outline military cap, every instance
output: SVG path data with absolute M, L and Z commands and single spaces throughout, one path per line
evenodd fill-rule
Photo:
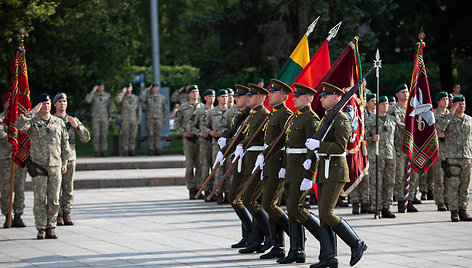
M 187 93 L 188 95 L 191 91 L 196 89 L 197 90 L 198 90 L 198 86 L 196 85 L 190 85 L 188 89 L 187 88 Z
M 247 94 L 245 95 L 253 95 L 260 94 L 267 95 L 269 92 L 264 88 L 255 84 L 251 83 L 249 83 L 248 86 L 249 90 Z
M 235 96 L 241 96 L 246 95 L 249 90 L 250 89 L 246 86 L 238 84 L 236 84 L 235 87 L 236 91 L 234 95 Z
M 228 92 L 228 94 L 234 94 L 234 90 L 232 88 L 228 88 L 226 89 Z
M 228 93 L 227 89 L 221 89 L 217 91 L 216 95 L 217 97 L 225 94 L 229 94 Z
M 449 93 L 448 96 L 451 100 L 454 96 L 452 93 Z
M 98 80 L 96 83 L 97 87 L 99 85 L 103 85 L 103 81 L 102 80 Z
M 398 85 L 395 90 L 395 94 L 396 93 L 404 89 L 407 89 L 408 91 L 408 86 L 405 84 L 400 84 L 402 85 Z
M 264 82 L 264 79 L 263 78 L 259 78 L 257 82 L 257 83 Z
M 132 83 L 126 83 L 122 86 L 125 88 L 129 88 L 128 87 L 132 86 Z
M 57 93 L 53 99 L 53 104 L 55 104 L 58 100 L 62 99 L 66 99 L 67 101 L 67 95 L 65 93 L 61 92 L 59 93 Z
M 207 95 L 215 95 L 215 90 L 211 89 L 207 89 L 202 93 L 202 97 L 205 97 Z
M 8 100 L 9 99 L 11 98 L 11 92 L 7 92 L 9 93 L 4 94 L 1 99 L 1 103 L 2 105 L 6 103 Z
M 340 96 L 345 93 L 344 92 L 343 90 L 331 84 L 324 82 L 322 82 L 323 90 L 324 91 L 320 93 L 320 96 L 329 95 L 338 95 Z
M 390 102 L 395 102 L 396 100 L 394 96 L 388 96 L 389 103 Z
M 448 97 L 448 93 L 444 91 L 439 91 L 441 92 L 438 92 L 433 101 L 435 102 L 439 102 L 437 101 L 441 100 L 441 98 L 446 97 Z
M 271 79 L 271 83 L 272 85 L 269 91 L 283 91 L 287 93 L 291 93 L 292 91 L 292 89 L 288 85 L 281 81 L 276 79 Z
M 376 94 L 372 93 L 367 93 L 366 96 L 366 101 L 368 101 L 373 98 L 376 98 Z
M 317 92 L 315 90 L 307 86 L 300 84 L 296 83 L 294 84 L 295 90 L 292 96 L 309 95 L 313 95 Z
M 50 97 L 47 93 L 44 93 L 40 94 L 36 99 L 35 105 L 36 103 L 36 105 L 43 102 L 50 101 Z
M 160 87 L 156 84 L 154 83 L 150 85 L 150 88 L 156 87 Z
M 380 96 L 379 99 L 379 103 L 388 102 L 388 97 L 386 96 Z
M 453 98 L 452 103 L 458 102 L 465 101 L 465 100 L 464 96 L 456 96 L 454 97 Z

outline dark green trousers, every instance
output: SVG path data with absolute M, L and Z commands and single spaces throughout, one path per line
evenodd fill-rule
M 338 216 L 334 214 L 334 209 L 337 202 L 340 194 L 346 182 L 330 183 L 324 182 L 326 183 L 318 184 L 317 188 L 318 196 L 318 202 L 319 216 L 321 227 L 328 227 L 326 226 L 332 227 L 336 226 L 341 220 Z
M 243 177 L 242 173 L 238 173 L 235 167 L 234 171 L 235 170 L 231 176 L 232 176 L 229 192 L 228 200 L 235 211 L 239 211 L 245 208 L 240 198 L 235 205 L 233 202 L 236 197 L 244 184 Z
M 284 188 L 284 179 L 280 179 L 277 175 L 264 176 L 263 183 L 264 181 L 264 188 L 263 192 L 262 205 L 263 209 L 267 212 L 270 218 L 276 221 L 285 214 L 283 210 L 279 207 L 280 201 Z
M 309 190 L 305 191 L 300 190 L 301 179 L 300 181 L 290 182 L 285 182 L 286 203 L 287 213 L 289 218 L 289 222 L 295 222 L 297 221 L 303 224 L 307 221 L 311 214 L 304 208 L 303 203 L 307 194 L 309 193 Z
M 242 202 L 244 206 L 248 209 L 250 213 L 254 215 L 255 214 L 261 209 L 261 205 L 259 204 L 258 199 L 262 193 L 264 188 L 263 183 L 260 179 L 260 174 L 258 174 L 252 181 L 249 186 L 245 192 L 242 196 Z M 249 179 L 250 175 L 244 175 L 243 178 L 243 183 L 245 183 L 247 179 Z

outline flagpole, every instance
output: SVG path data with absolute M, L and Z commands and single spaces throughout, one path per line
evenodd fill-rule
M 377 48 L 376 55 L 376 59 L 374 63 L 376 70 L 376 122 L 375 133 L 378 137 L 379 133 L 379 117 L 378 113 L 379 107 L 379 78 L 380 78 L 379 74 L 379 70 L 381 67 L 381 63 L 379 51 Z M 375 185 L 376 189 L 375 194 L 376 201 L 375 202 L 375 208 L 374 219 L 380 218 L 378 199 L 379 193 L 378 195 L 379 189 L 378 185 L 379 183 L 379 148 L 379 140 L 377 139 L 375 142 L 375 164 L 376 162 L 375 171 L 376 181 Z

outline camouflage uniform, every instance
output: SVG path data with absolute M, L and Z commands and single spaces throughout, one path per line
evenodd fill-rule
M 9 205 L 11 182 L 12 154 L 12 144 L 8 143 L 7 126 L 1 123 L 3 121 L 4 115 L 0 113 L 0 168 L 2 171 L 0 176 L 1 206 L 1 211 L 3 215 L 8 215 L 9 211 Z M 26 168 L 15 165 L 14 191 L 13 212 L 18 215 L 22 215 L 25 205 L 24 191 L 26 175 Z
M 464 115 L 463 119 L 449 113 L 444 119 L 437 123 L 436 127 L 437 127 L 439 133 L 444 133 L 446 140 L 446 152 L 445 157 L 450 167 L 450 175 L 447 179 L 447 189 L 446 198 L 448 202 L 449 210 L 468 210 L 469 189 L 472 167 L 472 116 Z
M 198 107 L 195 111 L 195 115 L 194 120 L 192 126 L 192 133 L 198 137 L 198 148 L 199 146 L 198 155 L 198 164 L 201 168 L 200 170 L 200 174 L 196 174 L 197 177 L 196 182 L 196 188 L 202 187 L 201 186 L 209 174 L 212 162 L 212 147 L 211 136 L 206 137 L 206 138 L 198 135 L 199 132 L 207 132 L 203 130 L 203 126 L 207 119 L 207 113 L 209 110 L 205 105 Z M 212 181 L 206 185 L 205 191 L 210 191 L 213 179 Z
M 70 213 L 72 205 L 73 199 L 73 182 L 75 174 L 76 164 L 76 153 L 75 149 L 76 135 L 82 143 L 88 142 L 90 139 L 90 134 L 86 127 L 76 118 L 74 117 L 78 124 L 77 128 L 73 128 L 69 122 L 67 121 L 66 117 L 58 117 L 58 118 L 62 119 L 65 123 L 69 138 L 70 156 L 67 162 L 67 171 L 62 176 L 61 190 L 60 197 L 60 205 L 59 216 Z
M 439 155 L 435 162 L 433 163 L 432 167 L 429 172 L 433 178 L 434 182 L 433 195 L 436 205 L 448 203 L 447 199 L 445 199 L 447 191 L 447 186 L 448 184 L 444 175 L 444 172 L 441 165 L 444 160 L 446 159 L 445 156 L 447 152 L 446 149 L 446 144 L 445 139 L 439 138 Z M 443 120 L 446 118 L 450 111 L 446 109 L 446 114 L 441 114 L 437 108 L 432 110 L 435 116 L 436 126 L 441 125 Z
M 61 167 L 66 165 L 70 155 L 70 151 L 67 131 L 64 122 L 59 118 L 53 115 L 47 121 L 43 120 L 37 115 L 30 112 L 19 116 L 16 123 L 18 130 L 28 135 L 30 140 L 30 156 L 36 164 L 47 170 L 47 175 L 40 175 L 32 178 L 34 201 L 33 212 L 35 219 L 35 225 L 38 230 L 56 227 L 58 211 L 60 206 L 59 201 L 60 186 L 62 177 L 61 174 Z
M 137 124 L 141 119 L 142 113 L 140 105 L 138 96 L 132 94 L 128 97 L 124 92 L 118 94 L 115 98 L 115 102 L 122 105 L 121 110 L 121 125 L 122 145 L 122 149 L 125 154 L 129 152 L 134 154 L 136 140 L 137 130 Z
M 101 151 L 106 154 L 108 147 L 108 143 L 107 139 L 109 122 L 108 123 L 108 118 L 112 116 L 113 110 L 113 106 L 111 97 L 109 93 L 105 92 L 101 94 L 92 91 L 86 95 L 85 101 L 92 104 L 91 115 L 92 113 L 92 121 L 93 143 L 93 149 L 96 154 Z
M 160 143 L 161 141 L 160 137 L 162 128 L 162 122 L 168 120 L 169 111 L 166 98 L 162 94 L 157 94 L 157 96 L 150 95 L 146 95 L 147 90 L 143 90 L 139 97 L 142 102 L 145 103 L 147 108 L 146 113 L 146 126 L 148 134 L 148 147 L 149 151 L 160 151 L 161 147 Z
M 198 174 L 201 174 L 201 167 L 197 165 L 198 153 L 199 150 L 196 136 L 188 138 L 189 137 L 183 137 L 183 146 L 184 154 L 186 158 L 186 171 L 185 176 L 188 190 L 197 189 L 198 185 Z M 176 130 L 182 133 L 185 131 L 192 131 L 192 124 L 196 115 L 195 110 L 199 107 L 203 105 L 202 103 L 192 104 L 190 102 L 186 102 L 180 106 L 175 116 L 175 130 Z M 194 168 L 196 168 L 195 174 L 194 172 Z
M 175 103 L 179 103 L 181 105 L 188 101 L 188 95 L 184 89 L 182 92 L 180 92 L 177 90 L 173 92 L 171 96 L 171 102 Z

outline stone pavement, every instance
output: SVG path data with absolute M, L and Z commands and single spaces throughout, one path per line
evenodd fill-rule
M 307 264 L 277 265 L 274 260 L 258 260 L 259 254 L 242 255 L 228 246 L 240 239 L 240 226 L 236 216 L 230 206 L 187 199 L 188 193 L 184 186 L 90 189 L 75 190 L 75 205 L 72 214 L 75 226 L 63 226 L 56 228 L 59 238 L 55 240 L 37 240 L 32 211 L 33 197 L 31 191 L 26 192 L 25 228 L 0 229 L 0 267 L 205 267 L 307 267 L 316 261 L 320 244 L 307 232 Z M 460 222 L 451 224 L 449 212 L 438 212 L 432 201 L 419 205 L 420 213 L 398 214 L 396 219 L 388 219 L 374 220 L 371 215 L 351 215 L 351 208 L 336 208 L 336 213 L 346 219 L 369 246 L 363 258 L 356 267 L 472 267 L 472 223 Z M 338 250 L 340 267 L 349 267 L 350 249 L 338 238 Z M 311 211 L 317 215 L 316 205 Z

